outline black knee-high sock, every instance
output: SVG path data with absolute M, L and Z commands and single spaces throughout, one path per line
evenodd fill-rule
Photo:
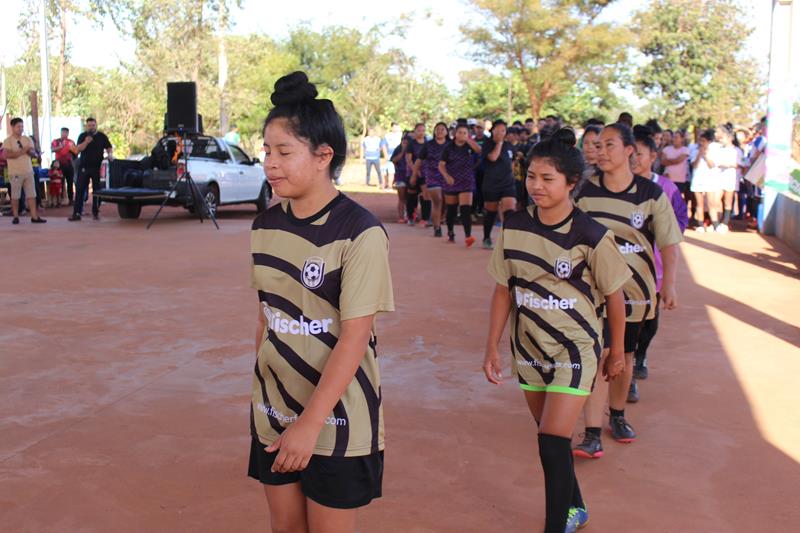
M 503 221 L 505 222 L 514 212 L 514 210 L 507 210 L 503 212 Z
M 489 211 L 487 210 L 485 214 L 483 223 L 484 229 L 484 240 L 490 239 L 492 230 L 497 216 L 497 211 Z
M 646 361 L 648 348 L 658 329 L 658 315 L 652 319 L 645 321 L 641 330 L 640 335 L 634 355 L 635 363 L 640 366 L 644 366 Z
M 723 224 L 728 225 L 730 224 L 731 215 L 732 213 L 732 209 L 724 209 L 723 218 Z
M 414 192 L 408 192 L 406 200 L 406 212 L 408 220 L 413 220 L 414 212 L 416 208 L 418 201 L 418 193 Z
M 432 204 L 431 200 L 421 199 L 421 215 L 422 219 L 427 221 L 431 219 Z
M 585 502 L 582 497 L 577 478 L 574 471 L 574 457 L 571 455 L 572 468 L 573 472 L 573 482 L 572 497 L 570 506 L 573 507 L 586 508 Z
M 471 206 L 467 205 L 459 205 L 459 211 L 462 225 L 464 228 L 466 238 L 471 236 L 472 223 L 471 216 Z
M 538 437 L 540 457 L 544 473 L 546 494 L 546 514 L 545 533 L 564 533 L 568 511 L 571 503 L 575 477 L 572 462 L 571 441 L 567 438 L 540 433 Z
M 455 221 L 457 216 L 458 206 L 454 204 L 447 204 L 446 207 L 446 221 L 448 232 L 448 234 L 453 234 L 454 230 Z

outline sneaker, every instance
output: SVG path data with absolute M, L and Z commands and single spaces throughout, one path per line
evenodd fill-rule
M 413 218 L 407 220 L 407 225 L 412 226 L 416 225 Z
M 716 232 L 719 233 L 723 234 L 728 232 L 729 228 L 726 224 L 722 223 L 716 228 Z
M 36 224 L 42 224 L 47 222 L 47 220 L 40 217 L 36 217 L 38 218 L 33 218 L 31 219 L 31 223 Z
M 476 238 L 472 236 L 470 236 L 465 239 L 465 243 L 466 247 L 470 247 L 476 242 Z
M 451 232 L 448 232 L 448 242 L 451 243 L 455 243 L 455 234 Z
M 627 422 L 623 416 L 618 416 L 609 418 L 610 429 L 612 436 L 617 442 L 624 443 L 632 443 L 636 438 L 636 434 L 632 427 Z
M 13 217 L 12 224 L 16 225 L 19 224 L 19 218 L 17 217 Z
M 68 221 L 80 221 L 81 219 L 81 215 L 77 214 L 74 214 L 67 218 Z
M 421 219 L 416 223 L 422 227 L 428 227 L 427 225 L 427 221 Z
M 634 379 L 639 380 L 646 380 L 649 374 L 648 367 L 644 365 L 636 364 L 634 365 L 633 374 Z
M 589 521 L 589 515 L 587 509 L 579 507 L 570 507 L 568 512 L 567 523 L 565 530 L 565 533 L 573 533 L 579 529 L 581 529 L 587 525 Z
M 705 226 L 701 225 L 700 225 L 694 228 L 695 233 L 696 232 L 701 233 L 705 233 L 706 231 Z
M 491 239 L 487 239 L 489 238 L 483 240 L 483 248 L 486 249 L 490 250 L 493 249 L 493 245 Z
M 442 237 L 442 229 L 440 228 L 435 228 L 434 231 L 434 237 Z
M 433 227 L 433 223 L 430 221 L 425 221 L 425 226 L 426 228 L 430 228 Z
M 404 218 L 398 218 L 397 223 L 400 224 L 406 224 L 407 222 L 408 221 Z
M 627 398 L 627 403 L 636 403 L 639 401 L 640 397 L 637 384 L 635 378 L 631 382 Z
M 602 457 L 604 454 L 600 437 L 589 433 L 584 433 L 584 440 L 573 449 L 573 456 L 591 459 L 596 459 Z

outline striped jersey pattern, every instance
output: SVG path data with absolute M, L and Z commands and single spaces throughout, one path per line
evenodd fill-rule
M 629 187 L 622 192 L 612 192 L 603 185 L 602 172 L 586 180 L 576 197 L 576 204 L 580 209 L 612 231 L 617 244 L 632 272 L 632 278 L 624 287 L 627 322 L 638 322 L 654 318 L 656 313 L 657 295 L 654 245 L 661 249 L 682 242 L 682 235 L 670 202 L 660 187 L 647 178 L 635 175 Z
M 341 193 L 316 215 L 305 219 L 294 218 L 288 200 L 271 207 L 255 219 L 251 230 L 252 286 L 256 289 L 267 326 L 259 351 L 254 371 L 251 410 L 251 433 L 266 445 L 270 445 L 300 415 L 315 389 L 340 334 L 342 321 L 394 310 L 392 287 L 388 259 L 388 239 L 384 229 L 375 216 Z M 384 432 L 375 325 L 362 360 L 352 381 L 323 426 L 313 454 L 328 456 L 360 456 L 375 453 L 384 448 Z
M 602 326 L 598 311 L 606 296 L 620 289 L 632 275 L 609 230 L 576 208 L 558 225 L 546 225 L 539 220 L 535 205 L 513 214 L 506 220 L 489 265 L 489 273 L 497 283 L 508 288 L 511 298 L 511 345 L 513 357 L 513 368 L 523 387 L 558 387 L 587 392 L 591 391 L 602 347 Z

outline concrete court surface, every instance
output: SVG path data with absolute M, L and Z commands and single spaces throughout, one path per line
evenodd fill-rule
M 66 222 L 66 210 L 50 211 L 47 226 L 11 226 L 9 218 L 0 218 L 3 275 L 0 282 L 0 532 L 269 531 L 267 510 L 260 486 L 245 475 L 249 443 L 248 412 L 257 306 L 255 292 L 248 288 L 250 206 L 220 210 L 221 231 L 192 219 L 182 210 L 170 209 L 149 232 L 145 220 L 119 221 L 114 206 L 104 205 L 102 221 Z M 651 378 L 642 384 L 642 400 L 627 411 L 641 438 L 632 445 L 617 445 L 605 434 L 606 457 L 576 464 L 592 518 L 586 532 L 726 532 L 797 531 L 800 515 L 796 493 L 800 478 L 800 395 L 796 379 L 800 372 L 800 258 L 778 241 L 751 233 L 688 235 L 682 247 L 678 311 L 666 313 L 651 350 Z M 533 423 L 513 382 L 493 388 L 480 373 L 492 283 L 484 270 L 490 253 L 433 239 L 431 231 L 394 224 L 394 196 L 361 194 L 353 195 L 387 222 L 397 311 L 378 320 L 387 432 L 384 496 L 360 513 L 360 532 L 496 532 L 541 531 L 545 497 Z

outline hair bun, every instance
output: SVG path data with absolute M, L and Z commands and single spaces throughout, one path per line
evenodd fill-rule
M 572 147 L 576 147 L 577 141 L 576 136 L 574 130 L 565 127 L 560 129 L 553 133 L 552 139 Z
M 277 80 L 274 86 L 274 91 L 271 96 L 271 100 L 274 105 L 290 105 L 309 102 L 315 100 L 318 94 L 317 90 L 315 85 L 309 82 L 307 75 L 301 71 L 296 71 Z

